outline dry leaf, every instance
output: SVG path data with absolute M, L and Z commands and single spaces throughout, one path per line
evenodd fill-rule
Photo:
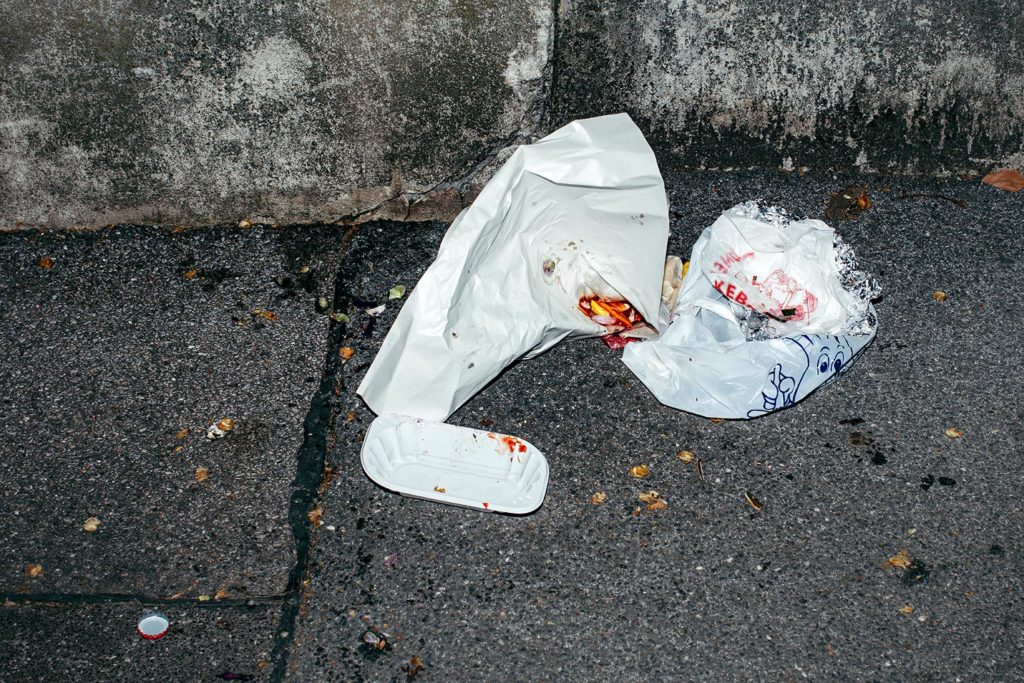
M 1003 169 L 986 174 L 981 181 L 999 189 L 1011 192 L 1017 192 L 1024 188 L 1024 176 L 1018 171 L 1014 169 Z
M 221 588 L 213 596 L 215 600 L 220 600 L 224 598 L 228 597 L 229 593 L 225 588 Z
M 208 468 L 204 467 L 198 467 L 195 471 L 195 478 L 197 482 L 202 482 L 208 478 L 209 474 Z
M 698 477 L 701 482 L 704 482 L 703 459 L 698 459 L 695 464 L 695 469 L 697 473 Z
M 238 227 L 243 229 L 252 227 L 252 223 L 248 220 L 244 219 L 239 221 L 238 226 Z
M 933 294 L 933 299 L 938 302 L 943 302 L 947 300 L 948 296 L 944 291 L 940 290 L 936 290 Z
M 302 265 L 298 270 L 299 274 L 304 274 L 310 272 L 311 268 L 307 265 Z
M 216 426 L 221 430 L 226 432 L 235 429 L 236 425 L 236 421 L 231 418 L 223 418 L 216 423 Z
M 901 549 L 897 554 L 887 560 L 883 565 L 884 569 L 896 568 L 905 569 L 909 568 L 912 562 L 909 552 L 905 549 Z
M 600 505 L 606 502 L 608 497 L 604 491 L 598 491 L 591 497 L 590 502 L 594 505 Z
M 178 440 L 182 440 L 189 434 L 190 430 L 188 427 L 184 427 L 175 434 L 175 438 Z
M 709 421 L 714 424 L 721 424 L 725 420 L 721 418 L 709 418 Z
M 914 611 L 914 606 L 907 604 L 898 609 L 900 613 L 905 615 L 910 614 Z
M 272 311 L 263 309 L 253 309 L 253 315 L 260 317 L 271 322 L 275 321 L 279 318 L 276 313 Z
M 647 511 L 661 511 L 667 509 L 668 506 L 666 501 L 662 498 L 647 505 Z
M 446 493 L 446 489 L 444 487 L 436 486 L 432 488 L 434 491 L 442 494 Z
M 346 415 L 346 422 L 350 423 L 356 420 L 357 418 L 355 411 L 349 411 Z
M 686 450 L 680 450 L 677 454 L 677 456 L 683 463 L 688 464 L 694 461 L 695 455 L 692 451 Z
M 322 519 L 324 512 L 323 506 L 318 506 L 313 509 L 309 512 L 307 516 L 309 520 L 315 527 L 319 527 L 323 524 Z
M 418 655 L 413 655 L 404 669 L 407 677 L 407 683 L 415 680 L 420 673 L 426 669 Z
M 82 527 L 84 531 L 89 532 L 96 532 L 101 524 L 101 520 L 96 517 L 90 517 L 85 520 Z
M 257 664 L 257 668 L 261 671 L 265 669 L 266 668 L 268 664 L 267 660 L 263 659 L 260 659 Z
M 47 270 L 53 267 L 54 263 L 53 259 L 49 257 L 43 257 L 38 260 L 38 265 L 42 268 Z
M 39 564 L 30 564 L 25 567 L 24 573 L 28 576 L 32 578 L 36 578 L 42 575 L 43 571 L 43 567 Z
M 196 598 L 201 602 L 205 602 L 210 600 L 211 599 L 209 595 L 203 594 L 204 595 L 200 595 Z
M 758 498 L 748 491 L 744 493 L 744 495 L 747 503 L 756 511 L 761 511 L 763 508 L 763 504 Z
M 342 347 L 339 351 L 341 358 L 346 361 L 352 358 L 355 354 L 355 350 L 350 347 Z
M 406 291 L 406 286 L 401 284 L 397 285 L 389 289 L 389 300 L 394 299 L 400 299 L 405 295 Z
M 179 445 L 174 448 L 172 452 L 175 453 L 179 453 L 183 450 L 184 446 L 180 445 Z
M 191 269 L 183 273 L 183 277 L 188 280 L 190 280 L 196 277 L 198 273 L 198 269 Z
M 964 434 L 963 430 L 953 427 L 949 427 L 944 430 L 944 434 L 949 438 L 953 439 L 962 437 Z
M 659 492 L 652 490 L 639 493 L 638 498 L 641 502 L 649 505 L 658 501 L 661 500 L 661 496 Z
M 650 470 L 649 466 L 645 464 L 637 465 L 630 468 L 629 472 L 632 477 L 636 478 L 645 478 L 649 476 Z

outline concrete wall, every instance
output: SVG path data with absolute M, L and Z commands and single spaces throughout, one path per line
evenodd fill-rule
M 664 164 L 705 167 L 786 165 L 927 173 L 958 172 L 1024 162 L 1024 7 L 1017 2 L 835 0 L 815 6 L 801 0 L 712 2 L 533 0 L 288 0 L 55 0 L 0 5 L 0 230 L 27 226 L 90 227 L 116 222 L 183 224 L 253 220 L 284 222 L 363 219 L 371 216 L 441 218 L 454 216 L 514 145 L 580 116 L 628 110 L 648 134 Z

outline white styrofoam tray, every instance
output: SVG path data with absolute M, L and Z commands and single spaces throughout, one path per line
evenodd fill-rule
M 511 436 L 392 414 L 378 417 L 371 425 L 364 439 L 361 451 L 362 466 L 369 478 L 381 486 L 407 496 L 454 505 L 496 512 L 525 514 L 535 510 L 543 503 L 550 471 L 544 455 L 530 443 Z

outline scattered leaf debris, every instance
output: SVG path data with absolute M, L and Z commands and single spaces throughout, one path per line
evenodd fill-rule
M 327 311 L 330 307 L 330 301 L 326 297 L 318 297 L 316 304 L 317 311 L 322 313 Z
M 36 578 L 42 575 L 43 571 L 42 565 L 38 564 L 28 564 L 24 570 L 25 575 L 31 578 Z
M 345 420 L 348 424 L 357 420 L 357 414 L 352 410 L 347 412 Z
M 720 424 L 726 421 L 722 418 L 709 418 L 709 421 L 713 424 Z
M 867 193 L 868 187 L 860 185 L 849 185 L 839 192 L 832 194 L 825 212 L 825 217 L 833 221 L 848 220 L 855 220 L 861 212 L 871 208 L 872 202 Z
M 232 418 L 224 418 L 219 420 L 208 428 L 206 434 L 208 439 L 217 439 L 222 438 L 229 432 L 235 429 L 237 421 Z
M 389 300 L 397 299 L 401 299 L 405 295 L 406 291 L 406 285 L 399 284 L 390 288 L 388 295 Z
M 226 588 L 219 588 L 216 592 L 213 597 L 216 600 L 221 600 L 229 596 L 229 594 Z
M 242 229 L 251 228 L 252 224 L 249 220 L 245 219 L 241 219 L 238 224 L 238 227 Z
M 942 302 L 946 301 L 948 297 L 945 291 L 940 290 L 936 290 L 931 297 L 937 302 Z
M 180 441 L 186 437 L 190 433 L 190 429 L 188 427 L 184 427 L 175 434 L 175 438 Z
M 948 438 L 953 439 L 959 438 L 964 435 L 964 431 L 958 428 L 952 427 L 944 429 L 944 433 Z
M 209 469 L 205 467 L 198 467 L 195 471 L 195 478 L 197 482 L 202 482 L 206 480 L 209 476 Z
M 43 257 L 38 260 L 38 266 L 46 270 L 48 270 L 52 268 L 54 264 L 54 260 L 49 257 Z
M 338 351 L 341 358 L 346 361 L 351 359 L 356 353 L 355 349 L 348 347 L 343 347 Z
M 887 570 L 893 568 L 906 569 L 911 566 L 912 560 L 907 549 L 904 548 L 899 550 L 895 555 L 891 557 L 883 563 L 883 568 Z
M 1005 191 L 1013 192 L 1017 192 L 1024 188 L 1024 176 L 1017 169 L 1002 169 L 989 173 L 982 178 L 982 183 L 992 186 Z
M 324 509 L 322 506 L 318 505 L 307 513 L 308 520 L 316 527 L 320 527 L 323 523 L 322 519 L 324 514 Z
M 350 318 L 347 314 L 339 312 L 332 312 L 329 317 L 335 322 L 348 324 L 350 322 Z
M 82 526 L 83 530 L 91 533 L 96 532 L 101 524 L 101 520 L 96 517 L 88 517 L 84 522 Z
M 183 273 L 183 277 L 187 280 L 191 280 L 195 278 L 198 274 L 198 269 L 191 269 Z
M 277 320 L 278 318 L 277 314 L 274 311 L 262 309 L 253 309 L 253 315 L 264 319 L 268 321 L 273 322 Z
M 695 458 L 695 454 L 691 451 L 687 450 L 680 450 L 677 454 L 678 459 L 687 465 L 693 462 Z
M 748 491 L 744 491 L 744 496 L 746 501 L 754 510 L 759 512 L 763 510 L 764 505 L 755 495 Z
M 443 487 L 439 486 L 435 486 L 434 485 L 433 490 L 438 493 L 445 494 L 447 490 Z
M 648 504 L 646 509 L 649 511 L 661 511 L 667 509 L 668 505 L 664 499 L 660 499 Z
M 608 498 L 607 494 L 603 491 L 596 491 L 592 496 L 590 500 L 592 505 L 601 505 L 606 502 Z
M 640 464 L 631 467 L 629 471 L 630 475 L 635 478 L 646 478 L 650 473 L 650 469 L 648 465 L 644 464 Z
M 197 600 L 201 602 L 206 602 L 210 600 L 211 598 L 212 597 L 207 594 L 202 594 L 198 596 L 197 595 Z
M 705 480 L 703 468 L 703 460 L 698 458 L 695 464 L 695 469 L 699 479 L 703 483 Z
M 421 672 L 425 671 L 426 668 L 423 664 L 419 656 L 413 655 L 403 669 L 406 674 L 406 679 L 408 683 L 416 679 Z
M 914 607 L 910 604 L 905 604 L 897 610 L 902 614 L 908 615 L 914 612 Z
M 362 636 L 362 642 L 376 650 L 383 651 L 389 648 L 390 644 L 386 633 L 371 629 L 364 632 Z
M 375 307 L 369 308 L 365 311 L 369 316 L 373 317 L 377 317 L 381 315 L 386 309 L 386 305 L 382 304 Z

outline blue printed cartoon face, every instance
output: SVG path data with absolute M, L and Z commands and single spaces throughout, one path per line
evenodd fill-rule
M 766 414 L 792 405 L 798 400 L 815 389 L 833 382 L 851 367 L 863 351 L 866 345 L 855 353 L 847 338 L 828 335 L 800 335 L 802 336 L 783 339 L 795 345 L 801 350 L 804 361 L 796 367 L 784 367 L 782 363 L 775 364 L 769 372 L 765 387 L 762 392 L 762 407 L 748 411 L 747 416 L 754 417 Z M 810 389 L 801 395 L 800 389 L 809 372 L 813 372 Z

